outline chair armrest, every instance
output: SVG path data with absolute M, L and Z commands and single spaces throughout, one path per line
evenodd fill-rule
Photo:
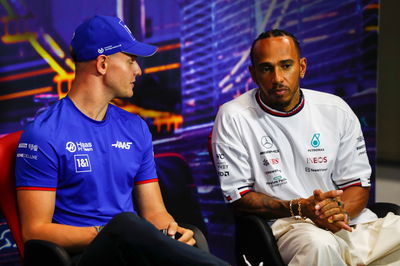
M 372 211 L 377 214 L 377 216 L 381 218 L 385 217 L 388 212 L 392 212 L 397 215 L 400 215 L 400 206 L 396 204 L 392 203 L 382 202 L 378 202 L 371 204 L 368 208 Z
M 194 246 L 204 251 L 209 252 L 209 248 L 207 240 L 201 230 L 195 226 L 190 224 L 181 223 L 180 226 L 191 230 L 194 232 L 194 236 L 192 237 L 196 240 L 196 244 Z
M 50 265 L 65 266 L 72 266 L 72 261 L 70 256 L 63 247 L 51 242 L 43 240 L 38 240 L 29 240 L 25 243 L 25 247 L 24 266 Z
M 270 227 L 267 222 L 267 220 L 258 216 L 250 214 L 242 214 L 235 217 L 236 225 L 236 252 L 238 257 L 238 261 L 242 261 L 244 260 L 242 256 L 245 255 L 247 260 L 253 265 L 259 265 L 262 261 L 266 265 L 283 266 L 284 264 L 282 259 L 274 236 Z

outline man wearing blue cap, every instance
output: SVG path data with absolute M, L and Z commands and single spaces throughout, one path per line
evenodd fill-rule
M 113 99 L 119 97 L 131 97 L 136 77 L 142 74 L 135 57 L 152 56 L 158 48 L 137 41 L 123 21 L 115 17 L 96 16 L 82 23 L 76 30 L 71 43 L 71 52 L 76 64 L 76 75 L 71 89 L 67 96 L 40 115 L 24 129 L 17 153 L 25 156 L 17 156 L 16 169 L 16 185 L 24 240 L 41 239 L 57 243 L 71 252 L 83 252 L 78 265 L 226 265 L 226 263 L 208 253 L 192 247 L 195 243 L 193 232 L 178 225 L 167 211 L 162 200 L 154 163 L 151 135 L 146 124 L 139 116 L 131 114 L 109 103 Z M 132 190 L 140 213 L 144 220 L 133 213 Z M 177 241 L 160 234 L 159 229 L 167 229 L 167 235 L 181 235 Z

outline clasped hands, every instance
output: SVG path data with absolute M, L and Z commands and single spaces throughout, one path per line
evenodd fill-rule
M 351 232 L 352 230 L 348 223 L 349 221 L 349 214 L 345 211 L 343 202 L 341 200 L 342 190 L 334 190 L 323 192 L 319 189 L 315 189 L 312 196 L 306 199 L 302 199 L 303 213 L 306 217 L 310 218 L 318 227 L 328 230 L 335 233 L 343 229 Z

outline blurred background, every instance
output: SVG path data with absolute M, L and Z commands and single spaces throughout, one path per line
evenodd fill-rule
M 133 98 L 116 100 L 112 103 L 142 117 L 148 124 L 153 135 L 154 150 L 157 158 L 167 157 L 172 154 L 182 159 L 191 171 L 185 173 L 194 192 L 201 219 L 199 226 L 206 231 L 212 253 L 234 264 L 234 225 L 231 212 L 223 199 L 215 173 L 207 151 L 207 138 L 212 128 L 214 118 L 220 105 L 255 87 L 247 70 L 251 42 L 263 31 L 279 27 L 295 34 L 301 43 L 303 55 L 308 59 L 307 75 L 302 81 L 302 87 L 336 94 L 348 102 L 360 119 L 373 172 L 370 201 L 387 201 L 399 204 L 399 168 L 400 156 L 398 91 L 399 75 L 399 36 L 395 18 L 399 9 L 399 2 L 387 0 L 212 0 L 73 0 L 67 1 L 45 0 L 0 0 L 0 50 L 0 136 L 21 129 L 39 113 L 53 103 L 67 94 L 74 76 L 74 65 L 69 54 L 69 44 L 74 30 L 83 20 L 96 14 L 117 16 L 124 20 L 138 39 L 159 46 L 157 55 L 139 61 L 144 73 L 137 83 Z M 5 222 L 0 219 L 0 265 L 18 265 L 17 251 Z M 182 168 L 171 162 L 171 174 L 183 172 Z M 171 180 L 169 190 L 174 190 L 174 184 Z

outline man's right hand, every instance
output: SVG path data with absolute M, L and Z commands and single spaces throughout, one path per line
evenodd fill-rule
M 319 226 L 329 230 L 335 233 L 336 232 L 342 229 L 352 232 L 352 228 L 348 224 L 348 215 L 344 209 L 343 203 L 341 200 L 342 190 L 334 190 L 323 192 L 318 189 L 313 192 L 314 200 L 316 204 L 315 207 L 316 211 L 315 212 L 316 218 L 314 222 Z
M 301 209 L 302 215 L 310 219 L 319 227 L 330 231 L 334 233 L 343 229 L 348 231 L 352 231 L 352 228 L 348 224 L 348 220 L 347 215 L 342 208 L 338 207 L 338 202 L 343 191 L 339 190 L 334 190 L 323 192 L 320 190 L 315 190 L 313 195 L 306 199 L 300 199 Z

